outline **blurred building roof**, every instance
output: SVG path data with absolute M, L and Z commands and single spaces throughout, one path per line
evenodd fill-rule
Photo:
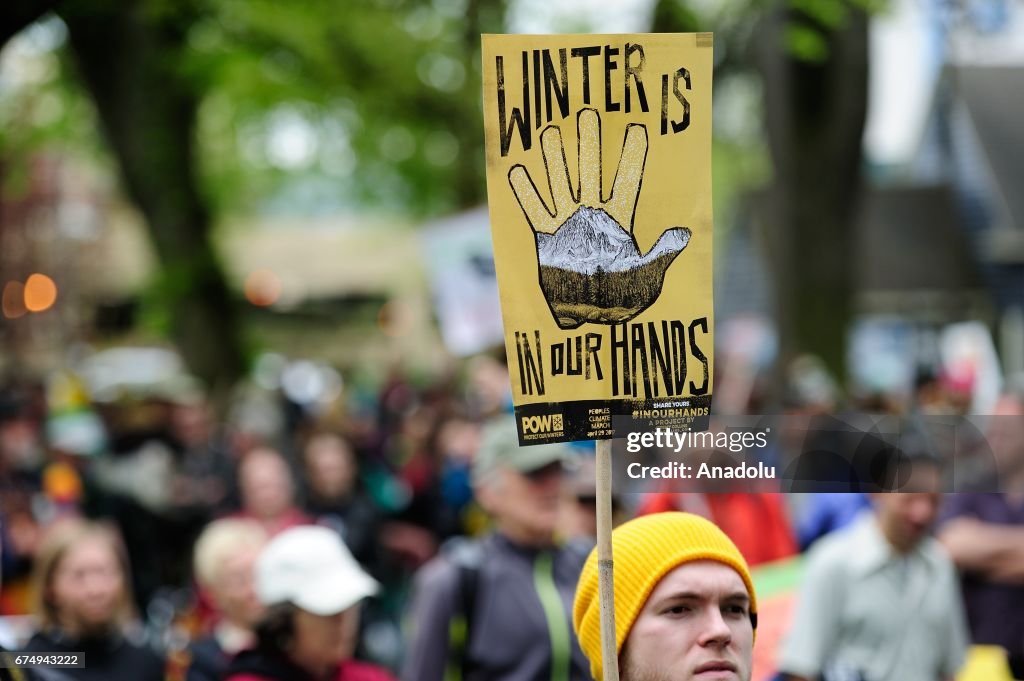
M 984 288 L 967 238 L 958 221 L 958 213 L 952 190 L 947 184 L 878 188 L 866 190 L 857 223 L 854 263 L 855 288 L 859 292 L 861 309 L 874 313 L 894 313 L 945 321 L 962 316 L 984 304 Z
M 919 182 L 945 182 L 951 186 L 959 228 L 967 238 L 983 282 L 1000 311 L 1014 307 L 1024 309 L 1024 197 L 1019 190 L 1020 179 L 1024 174 L 1024 132 L 1018 122 L 1024 118 L 1024 63 L 984 59 L 947 66 L 936 92 L 915 160 L 909 167 L 910 177 Z
M 217 235 L 218 246 L 229 277 L 239 288 L 250 273 L 257 270 L 272 271 L 281 281 L 281 301 L 285 307 L 307 300 L 357 294 L 373 294 L 385 297 L 423 290 L 425 274 L 417 236 L 408 223 L 377 217 L 333 216 L 325 218 L 294 219 L 270 218 L 227 224 Z M 100 295 L 117 298 L 137 295 L 144 287 L 157 266 L 142 218 L 132 209 L 118 205 L 111 210 L 100 244 L 101 265 L 90 279 L 91 289 Z
M 952 188 L 945 184 L 870 188 L 865 191 L 856 223 L 853 281 L 858 311 L 867 314 L 894 314 L 925 322 L 944 323 L 972 316 L 984 316 L 989 312 L 988 299 L 968 239 L 961 226 Z M 750 224 L 741 224 L 732 230 L 721 262 L 716 264 L 716 317 L 724 319 L 746 313 L 771 314 L 771 282 L 766 263 Z M 749 197 L 749 214 L 758 215 L 757 206 L 765 199 L 762 193 Z
M 229 226 L 219 240 L 227 270 L 234 281 L 241 282 L 253 270 L 270 270 L 281 279 L 283 303 L 295 303 L 307 299 L 325 298 L 342 294 L 371 293 L 390 295 L 424 290 L 425 274 L 416 232 L 410 229 L 408 224 L 379 218 L 350 219 L 334 217 L 315 219 L 275 219 Z
M 276 299 L 265 307 L 249 306 L 245 308 L 262 346 L 296 357 L 320 358 L 340 366 L 388 367 L 397 356 L 411 366 L 438 366 L 441 342 L 432 324 L 426 274 L 419 234 L 408 222 L 383 216 L 334 216 L 301 218 L 268 217 L 230 222 L 217 231 L 216 242 L 230 284 L 243 291 L 250 276 L 274 283 Z M 138 299 L 158 267 L 141 217 L 132 209 L 119 207 L 109 217 L 95 250 L 100 256 L 90 259 L 89 295 L 95 300 L 108 304 Z
M 955 290 L 981 286 L 965 237 L 957 224 L 956 209 L 950 188 L 945 185 L 873 188 L 865 193 L 857 226 L 855 277 L 860 287 L 867 290 Z
M 993 260 L 1005 260 L 1008 256 L 1017 262 L 1024 262 L 1024 192 L 1020 191 L 1021 179 L 1024 175 L 1024 128 L 1020 123 L 1024 118 L 1024 66 L 997 65 L 993 66 L 963 66 L 954 68 L 951 74 L 956 94 L 963 104 L 982 152 L 997 204 L 995 212 L 994 230 L 1013 230 L 1018 238 L 1013 241 L 1018 252 L 1006 253 L 1011 244 L 1004 239 L 1001 244 L 990 244 L 985 253 Z

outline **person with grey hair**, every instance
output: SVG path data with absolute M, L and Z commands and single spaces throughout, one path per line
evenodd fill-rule
M 219 616 L 215 625 L 208 635 L 200 638 L 189 647 L 191 660 L 185 681 L 219 681 L 234 655 L 256 642 L 254 629 L 264 612 L 255 592 L 254 569 L 257 558 L 269 537 L 260 524 L 252 519 L 225 518 L 215 521 L 207 526 L 196 542 L 193 559 L 195 579 L 198 586 L 211 600 Z
M 412 634 L 401 676 L 404 681 L 437 681 L 457 677 L 465 681 L 523 681 L 539 679 L 589 680 L 589 666 L 571 629 L 571 610 L 576 583 L 590 547 L 559 543 L 555 537 L 564 485 L 563 463 L 568 455 L 568 447 L 553 444 L 519 447 L 515 422 L 506 417 L 487 424 L 473 466 L 472 481 L 477 500 L 493 521 L 494 531 L 479 541 L 462 540 L 450 545 L 417 573 L 409 618 Z

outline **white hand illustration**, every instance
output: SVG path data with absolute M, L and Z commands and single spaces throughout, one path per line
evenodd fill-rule
M 652 304 L 659 297 L 667 268 L 688 243 L 692 232 L 681 226 L 666 230 L 647 254 L 641 254 L 632 232 L 648 149 L 647 129 L 643 124 L 628 124 L 611 193 L 605 198 L 603 194 L 600 115 L 593 109 L 582 109 L 578 115 L 579 184 L 574 192 L 569 176 L 560 128 L 551 124 L 541 133 L 541 145 L 554 209 L 547 208 L 526 168 L 519 163 L 510 169 L 509 182 L 536 239 L 541 287 L 559 328 L 575 328 L 586 322 L 612 324 L 630 320 Z

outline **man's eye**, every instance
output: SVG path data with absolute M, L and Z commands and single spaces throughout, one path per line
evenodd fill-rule
M 747 614 L 747 607 L 743 605 L 730 605 L 725 607 L 726 614 L 733 616 L 745 617 Z
M 675 605 L 670 607 L 665 610 L 665 614 L 677 615 L 681 615 L 689 613 L 693 609 L 689 606 L 680 604 L 681 605 Z

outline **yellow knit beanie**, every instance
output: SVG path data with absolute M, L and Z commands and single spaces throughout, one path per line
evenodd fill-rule
M 707 559 L 722 563 L 734 569 L 744 581 L 751 600 L 751 615 L 756 615 L 757 609 L 755 592 L 747 563 L 730 538 L 713 523 L 699 516 L 687 513 L 671 512 L 642 516 L 625 523 L 613 531 L 614 583 L 616 649 L 619 653 L 635 621 L 650 594 L 665 575 L 680 564 Z M 598 681 L 602 680 L 597 552 L 595 548 L 588 557 L 577 585 L 573 614 L 573 624 L 582 649 L 590 661 L 592 676 Z

